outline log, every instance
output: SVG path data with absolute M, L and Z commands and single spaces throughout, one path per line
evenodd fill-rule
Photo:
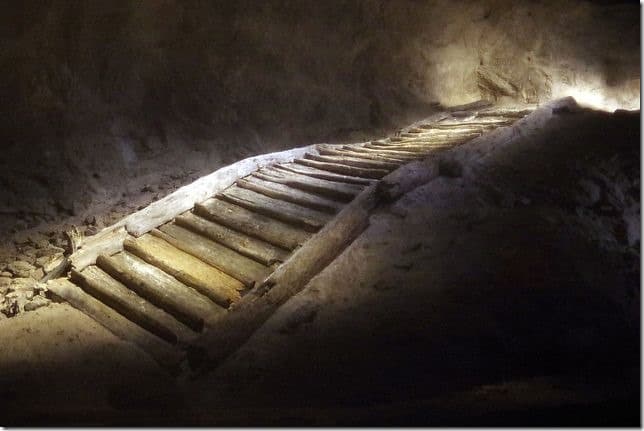
M 523 118 L 531 113 L 535 110 L 535 107 L 529 107 L 525 108 L 494 108 L 478 112 L 477 117 L 485 118 L 488 117 L 507 117 L 517 119 Z
M 143 328 L 172 344 L 176 344 L 179 338 L 184 343 L 195 337 L 190 330 L 161 309 L 155 306 L 97 267 L 92 265 L 82 271 L 72 270 L 72 281 L 80 286 L 88 293 L 103 302 Z
M 276 199 L 233 185 L 219 194 L 223 199 L 247 209 L 272 218 L 301 227 L 312 232 L 319 230 L 331 217 L 330 215 L 294 204 Z
M 395 146 L 391 144 L 387 145 L 365 144 L 363 148 L 370 150 L 377 151 L 394 151 L 397 153 L 403 153 L 408 156 L 411 156 L 417 159 L 418 155 L 414 152 L 405 150 L 400 148 L 396 148 Z
M 280 152 L 266 154 L 247 158 L 220 169 L 186 186 L 182 187 L 168 196 L 129 216 L 117 223 L 116 227 L 125 226 L 130 234 L 138 237 L 158 226 L 171 220 L 176 216 L 192 208 L 194 204 L 213 196 L 231 185 L 239 178 L 247 175 L 262 167 L 281 162 L 286 162 L 302 156 L 307 152 L 315 151 L 313 146 L 309 146 Z
M 193 288 L 216 303 L 226 308 L 233 302 L 240 299 L 240 293 L 244 288 L 243 283 L 187 253 L 180 250 L 163 240 L 155 236 L 147 234 L 136 239 L 129 236 L 124 243 L 125 249 L 176 278 L 183 283 Z
M 352 151 L 358 153 L 381 155 L 380 154 L 386 155 L 390 155 L 406 162 L 417 160 L 418 156 L 410 152 L 407 152 L 389 149 L 377 149 L 367 146 L 370 144 L 366 144 L 363 146 L 355 146 L 351 147 L 345 146 Z
M 292 203 L 308 208 L 332 214 L 337 213 L 343 205 L 341 203 L 287 186 L 282 184 L 273 183 L 262 179 L 254 175 L 238 180 L 236 184 L 240 187 L 262 194 L 266 196 Z
M 300 174 L 319 179 L 356 185 L 367 186 L 371 184 L 375 181 L 374 179 L 357 177 L 353 176 L 339 174 L 309 166 L 292 163 L 286 163 L 284 164 L 276 165 L 275 168 L 286 171 Z
M 69 258 L 73 268 L 80 271 L 86 267 L 95 263 L 98 256 L 102 254 L 113 254 L 123 250 L 123 242 L 128 234 L 124 226 L 121 226 L 116 228 L 103 230 L 96 235 L 86 238 L 81 244 L 79 250 L 72 254 Z
M 271 270 L 267 267 L 222 245 L 207 238 L 175 224 L 170 223 L 150 232 L 181 250 L 203 261 L 242 282 L 249 289 L 261 282 L 270 274 Z
M 238 252 L 267 266 L 270 266 L 278 262 L 282 262 L 287 259 L 289 252 L 283 249 L 236 231 L 217 223 L 210 221 L 191 213 L 187 213 L 176 217 L 175 223 L 207 237 Z M 199 211 L 202 206 L 198 205 L 195 210 Z
M 388 172 L 388 170 L 363 168 L 341 164 L 324 162 L 307 159 L 296 159 L 293 163 L 301 165 L 344 175 L 373 179 L 379 179 L 385 176 Z
M 152 356 L 154 360 L 162 366 L 178 372 L 178 365 L 184 357 L 183 353 L 174 348 L 165 341 L 142 328 L 116 311 L 92 296 L 88 294 L 65 278 L 47 281 L 47 289 L 58 297 L 66 301 L 73 307 L 87 315 L 118 337 L 136 345 Z
M 378 161 L 383 161 L 393 163 L 400 165 L 406 163 L 407 160 L 395 157 L 391 155 L 379 154 L 372 154 L 357 152 L 351 147 L 346 146 L 336 149 L 325 147 L 318 147 L 318 151 L 321 155 L 328 156 L 348 157 L 367 160 Z
M 354 198 L 363 188 L 362 186 L 337 182 L 311 177 L 304 175 L 272 168 L 265 168 L 257 172 L 252 175 L 265 180 L 286 185 L 343 202 L 348 202 Z
M 393 172 L 379 182 L 376 191 L 379 201 L 389 203 L 394 201 L 404 194 L 415 188 L 427 183 L 437 177 L 439 173 L 438 168 L 438 163 L 431 159 L 426 159 L 410 163 Z
M 209 369 L 217 366 L 242 345 L 265 320 L 283 303 L 306 286 L 309 280 L 336 258 L 368 225 L 370 211 L 376 206 L 375 184 L 367 188 L 350 203 L 325 227 L 294 253 L 292 257 L 272 274 L 262 286 L 257 287 L 250 292 L 224 316 L 220 318 L 194 343 L 195 347 L 189 357 L 193 364 L 201 364 Z
M 396 169 L 401 164 L 384 161 L 367 160 L 358 158 L 343 156 L 332 156 L 318 155 L 307 153 L 305 159 L 313 160 L 322 162 L 340 164 L 355 167 L 373 169 L 380 169 L 386 172 Z
M 312 234 L 299 228 L 249 210 L 217 198 L 213 198 L 195 206 L 194 212 L 207 219 L 273 245 L 288 250 L 292 250 L 304 243 Z
M 225 310 L 168 274 L 127 252 L 123 251 L 111 257 L 102 255 L 97 258 L 97 266 L 154 305 L 164 310 L 195 331 L 201 331 L 204 325 L 204 321 L 211 318 L 215 315 Z

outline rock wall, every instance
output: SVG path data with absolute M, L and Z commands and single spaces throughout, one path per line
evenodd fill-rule
M 598 106 L 639 108 L 639 8 L 634 4 L 576 0 L 524 1 L 500 0 L 470 1 L 370 0 L 288 1 L 284 0 L 219 2 L 166 0 L 118 1 L 27 0 L 0 5 L 0 92 L 4 103 L 0 104 L 0 222 L 2 234 L 47 221 L 91 217 L 100 205 L 129 211 L 199 176 L 247 155 L 318 142 L 376 136 L 426 115 L 440 105 L 467 103 L 480 98 L 540 102 L 569 94 Z M 141 199 L 142 191 L 153 190 Z

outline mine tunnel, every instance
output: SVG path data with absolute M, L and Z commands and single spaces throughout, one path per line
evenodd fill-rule
M 403 0 L 129 1 L 24 0 L 0 4 L 0 141 L 0 426 L 640 426 L 640 177 L 640 12 L 639 3 L 580 0 Z

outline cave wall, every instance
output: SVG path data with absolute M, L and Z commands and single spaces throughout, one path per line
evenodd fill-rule
M 110 205 L 125 201 L 143 184 L 181 182 L 248 155 L 312 143 L 377 135 L 422 117 L 438 107 L 483 99 L 537 103 L 570 94 L 612 107 L 639 108 L 639 8 L 635 3 L 488 0 L 474 1 L 369 0 L 289 1 L 284 0 L 217 2 L 195 0 L 99 1 L 30 0 L 0 4 L 0 73 L 2 155 L 0 166 L 0 223 L 6 231 L 36 223 L 72 216 L 85 216 L 98 201 Z

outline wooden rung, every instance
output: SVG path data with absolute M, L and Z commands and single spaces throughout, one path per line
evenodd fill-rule
M 161 309 L 155 306 L 97 267 L 92 265 L 81 271 L 72 270 L 72 281 L 82 287 L 85 291 L 103 302 L 140 326 L 172 344 L 176 344 L 178 340 L 187 341 L 195 337 L 190 335 L 191 331 Z
M 123 251 L 112 256 L 100 255 L 97 259 L 97 266 L 122 283 L 148 301 L 172 315 L 178 320 L 196 331 L 202 331 L 205 321 L 224 311 L 224 309 L 156 267 L 127 252 Z
M 328 181 L 332 181 L 345 183 L 355 185 L 367 186 L 371 184 L 375 181 L 374 179 L 357 177 L 339 174 L 316 168 L 315 167 L 292 163 L 283 163 L 285 164 L 276 165 L 275 168 L 286 171 L 308 176 L 314 178 L 323 179 Z
M 299 205 L 308 208 L 332 214 L 337 213 L 342 207 L 341 203 L 284 185 L 271 182 L 262 179 L 257 176 L 252 175 L 239 180 L 235 183 L 241 187 L 270 197 Z
M 275 246 L 288 250 L 292 250 L 304 243 L 312 234 L 296 226 L 290 225 L 217 198 L 211 198 L 200 204 L 196 205 L 194 211 L 202 217 L 266 242 Z
M 330 156 L 307 153 L 305 159 L 313 160 L 323 162 L 341 164 L 354 167 L 373 169 L 380 169 L 386 171 L 391 171 L 399 167 L 401 163 L 395 163 L 384 161 L 367 160 L 363 159 L 345 156 Z
M 152 234 L 158 236 L 179 249 L 192 255 L 239 280 L 249 289 L 263 281 L 271 272 L 269 268 L 229 248 L 173 223 L 160 226 L 159 230 L 153 230 Z
M 407 162 L 417 160 L 418 156 L 414 154 L 402 151 L 393 150 L 389 149 L 376 149 L 368 147 L 366 143 L 364 146 L 344 146 L 344 148 L 357 153 L 370 154 L 390 156 Z
M 234 230 L 191 213 L 185 213 L 175 218 L 175 222 L 179 225 L 185 227 L 209 238 L 263 264 L 269 266 L 279 262 L 283 262 L 289 257 L 289 252 L 283 249 Z M 194 208 L 200 215 L 206 213 L 199 204 Z
M 71 306 L 84 313 L 117 336 L 138 346 L 148 353 L 161 365 L 175 370 L 185 355 L 162 339 L 141 327 L 101 301 L 90 295 L 64 277 L 47 282 L 47 289 L 60 298 L 68 302 Z
M 413 152 L 398 148 L 391 144 L 375 144 L 369 143 L 371 144 L 365 144 L 362 148 L 375 151 L 387 151 L 389 152 L 393 151 L 397 153 L 403 154 L 407 156 L 416 158 L 418 156 Z
M 337 149 L 323 147 L 319 147 L 318 151 L 321 155 L 330 156 L 349 157 L 368 160 L 390 162 L 399 165 L 406 163 L 407 159 L 397 158 L 392 155 L 388 155 L 381 153 L 366 153 L 353 150 L 355 147 L 345 146 Z
M 265 195 L 233 185 L 223 191 L 220 195 L 223 199 L 252 211 L 295 225 L 314 232 L 320 229 L 331 217 L 329 214 L 324 213 L 287 202 L 265 196 Z
M 296 159 L 293 163 L 305 166 L 340 174 L 354 177 L 358 177 L 374 179 L 379 179 L 387 175 L 389 171 L 381 169 L 375 169 L 363 168 L 334 163 L 323 162 L 307 159 Z
M 264 180 L 286 185 L 343 202 L 349 202 L 365 188 L 363 186 L 332 181 L 312 177 L 305 175 L 273 168 L 269 167 L 256 172 L 253 175 Z
M 231 303 L 240 299 L 240 293 L 244 288 L 244 284 L 227 274 L 180 250 L 163 240 L 149 233 L 135 239 L 131 237 L 127 238 L 124 243 L 125 249 L 176 278 L 183 283 L 195 289 L 226 309 Z

